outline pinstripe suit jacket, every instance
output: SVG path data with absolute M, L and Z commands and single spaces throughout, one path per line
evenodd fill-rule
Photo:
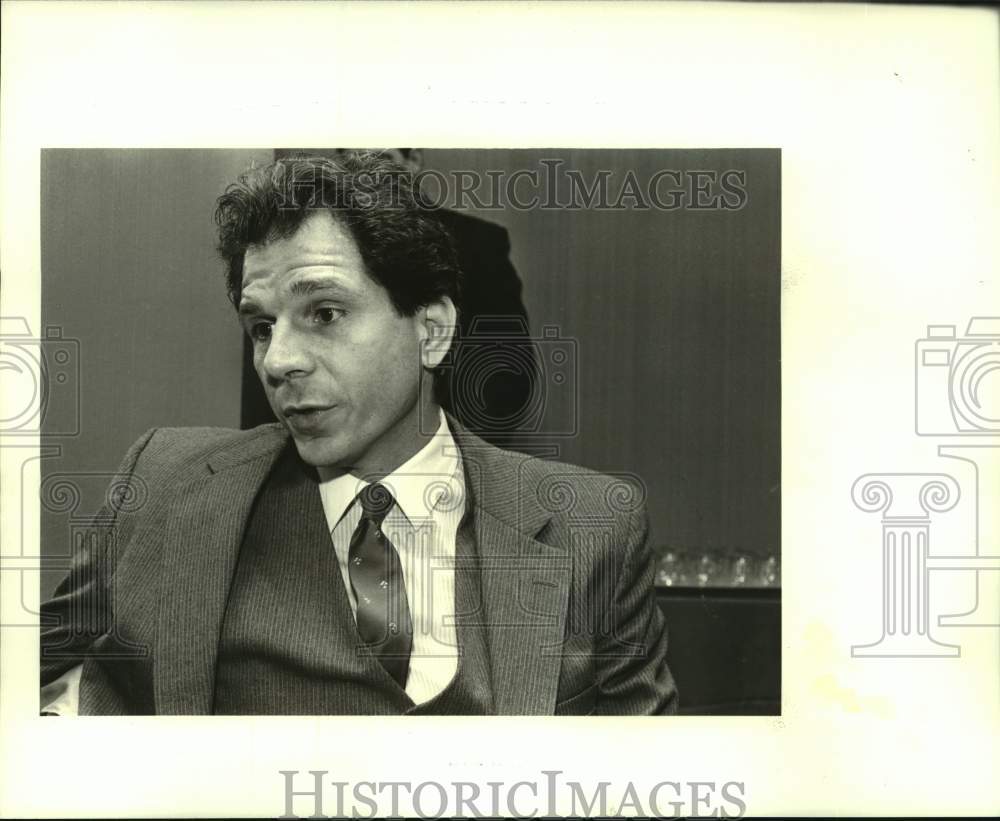
M 495 705 L 500 715 L 605 714 L 651 715 L 677 712 L 677 692 L 666 662 L 666 629 L 653 594 L 653 560 L 646 543 L 647 515 L 635 486 L 585 469 L 499 450 L 449 420 L 465 466 L 468 504 L 481 566 L 482 603 L 492 670 Z M 42 611 L 42 685 L 82 662 L 80 712 L 154 712 L 160 714 L 203 714 L 211 712 L 220 629 L 243 532 L 254 498 L 289 438 L 284 427 L 272 423 L 247 431 L 202 428 L 152 429 L 133 445 L 120 468 L 119 492 L 97 519 L 101 535 L 77 551 L 72 570 Z

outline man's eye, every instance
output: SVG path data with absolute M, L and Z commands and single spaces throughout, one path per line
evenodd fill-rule
M 254 322 L 250 327 L 249 334 L 253 341 L 265 341 L 269 339 L 271 335 L 271 322 Z
M 345 312 L 340 309 L 328 306 L 324 306 L 316 309 L 314 313 L 316 321 L 322 324 L 331 324 L 339 319 Z

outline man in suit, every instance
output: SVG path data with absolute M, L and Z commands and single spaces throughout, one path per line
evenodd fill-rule
M 438 221 L 425 214 L 399 168 L 379 158 L 358 155 L 341 161 L 298 159 L 250 170 L 220 198 L 217 216 L 230 296 L 253 343 L 255 368 L 279 422 L 250 430 L 160 429 L 147 432 L 128 452 L 90 539 L 81 541 L 72 569 L 42 613 L 42 712 L 58 714 L 664 714 L 676 712 L 677 693 L 665 660 L 667 634 L 653 594 L 646 512 L 635 487 L 584 469 L 503 451 L 477 438 L 439 408 L 432 390 L 435 371 L 451 345 L 459 274 L 452 247 Z

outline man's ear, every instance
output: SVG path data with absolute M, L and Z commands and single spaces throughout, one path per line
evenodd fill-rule
M 434 369 L 443 361 L 453 342 L 457 332 L 457 311 L 451 297 L 443 296 L 419 310 L 421 342 L 421 363 L 425 368 Z

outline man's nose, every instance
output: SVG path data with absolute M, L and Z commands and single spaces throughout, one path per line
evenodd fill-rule
M 267 379 L 275 383 L 311 373 L 313 366 L 313 361 L 307 341 L 302 334 L 297 333 L 295 329 L 277 321 L 272 327 L 270 339 L 262 363 L 264 374 Z

